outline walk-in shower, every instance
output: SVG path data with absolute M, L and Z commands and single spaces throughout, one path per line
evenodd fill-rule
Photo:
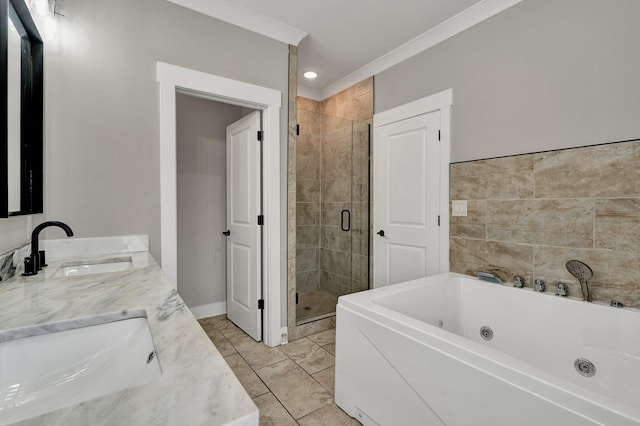
M 296 301 L 296 323 L 301 324 L 334 315 L 338 296 L 369 289 L 370 177 L 369 155 L 370 151 L 370 127 L 368 123 L 353 121 L 299 109 L 298 113 L 299 133 L 296 146 Z

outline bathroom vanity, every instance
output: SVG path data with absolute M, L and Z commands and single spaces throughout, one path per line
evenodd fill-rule
M 14 277 L 0 283 L 0 369 L 7 369 L 4 375 L 0 370 L 0 425 L 23 421 L 20 425 L 75 425 L 98 424 L 165 425 L 258 425 L 258 409 L 149 253 L 147 236 L 84 239 L 80 238 L 44 241 L 49 266 L 34 276 L 21 276 L 21 261 L 14 262 L 18 267 Z M 14 254 L 17 261 L 28 252 L 28 247 Z

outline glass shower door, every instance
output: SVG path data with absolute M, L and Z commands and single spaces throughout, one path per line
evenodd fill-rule
M 307 123 L 301 123 L 296 155 L 297 165 L 297 222 L 296 285 L 298 297 L 296 308 L 296 323 L 301 324 L 334 315 L 338 296 L 368 289 L 369 253 L 369 124 L 334 117 L 300 110 L 298 119 Z M 318 144 L 311 148 L 308 142 L 313 140 Z

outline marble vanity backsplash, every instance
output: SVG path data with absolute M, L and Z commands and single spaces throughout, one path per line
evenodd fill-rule
M 494 272 L 504 281 L 512 284 L 514 275 L 524 276 L 527 287 L 532 287 L 534 278 L 547 282 L 547 292 L 554 292 L 554 283 L 561 281 L 568 284 L 571 296 L 581 296 L 579 282 L 565 269 L 565 263 L 572 259 L 582 260 L 593 269 L 594 276 L 589 282 L 594 300 L 608 303 L 615 299 L 628 306 L 640 308 L 640 140 L 450 164 L 450 200 L 467 200 L 468 216 L 450 218 L 450 271 L 473 275 L 474 271 Z
M 0 254 L 0 284 L 8 280 L 17 274 L 21 274 L 24 269 L 23 266 L 23 260 L 28 254 L 31 247 L 27 244 L 9 250 Z

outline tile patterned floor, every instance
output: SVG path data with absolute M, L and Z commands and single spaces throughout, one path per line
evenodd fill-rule
M 335 346 L 335 329 L 326 331 L 294 341 L 280 347 L 270 348 L 261 343 L 256 342 L 227 319 L 225 315 L 198 320 L 200 324 L 260 410 L 260 426 L 275 425 L 279 426 L 296 425 L 308 426 L 321 425 L 339 426 L 360 424 L 346 414 L 334 404 Z

